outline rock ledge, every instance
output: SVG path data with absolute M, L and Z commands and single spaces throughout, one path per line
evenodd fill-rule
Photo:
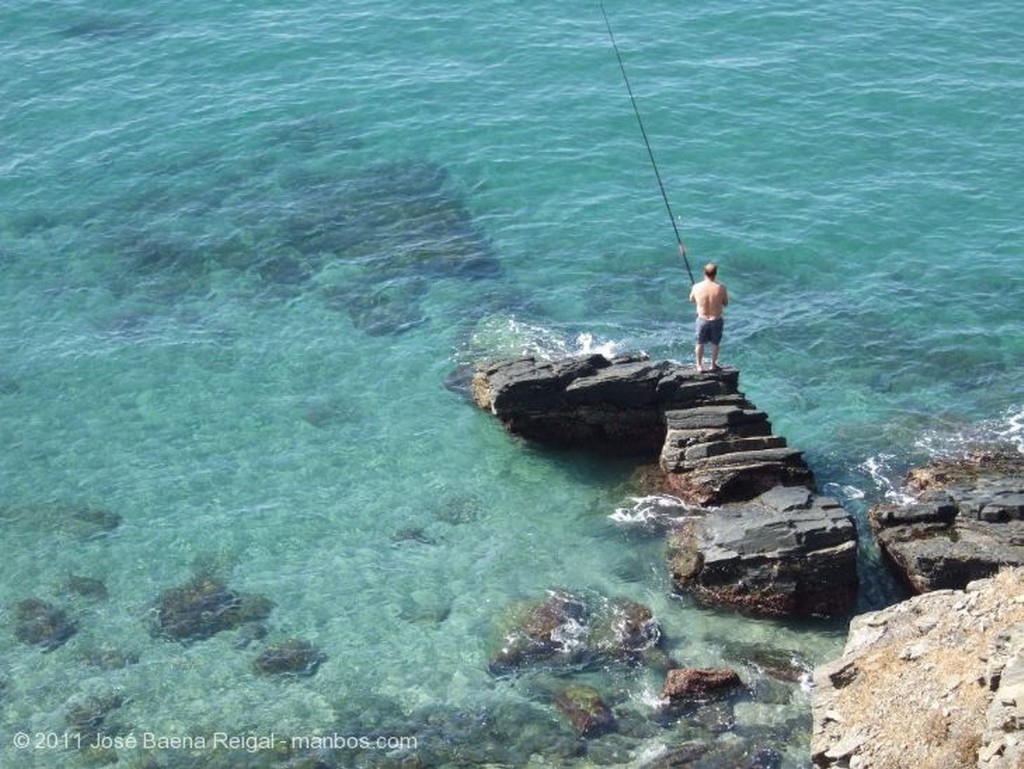
M 470 390 L 477 405 L 493 413 L 512 434 L 548 445 L 581 448 L 658 461 L 659 475 L 654 487 L 681 499 L 681 514 L 670 524 L 669 565 L 675 589 L 708 603 L 767 617 L 848 615 L 857 593 L 856 533 L 851 519 L 834 500 L 813 494 L 813 476 L 800 451 L 787 446 L 785 438 L 773 435 L 770 420 L 737 389 L 739 372 L 731 367 L 708 373 L 670 361 L 651 361 L 636 353 L 609 359 L 599 355 L 553 360 L 525 357 L 477 365 Z

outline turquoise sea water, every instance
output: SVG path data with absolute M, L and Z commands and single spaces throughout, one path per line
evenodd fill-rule
M 93 729 L 105 736 L 320 735 L 415 737 L 423 765 L 635 765 L 692 738 L 717 746 L 701 766 L 747 766 L 757 749 L 781 766 L 808 766 L 809 694 L 801 685 L 781 688 L 728 650 L 736 641 L 794 655 L 808 667 L 838 654 L 844 628 L 757 622 L 699 608 L 670 594 L 661 539 L 630 516 L 629 464 L 545 452 L 517 442 L 443 383 L 457 366 L 491 355 L 637 349 L 682 361 L 691 355 L 687 277 L 597 4 L 389 2 L 223 3 L 29 2 L 0 7 L 0 629 L 0 765 L 27 767 L 77 766 L 112 757 L 39 742 L 67 733 L 75 703 L 119 701 Z M 905 7 L 880 2 L 652 3 L 606 5 L 693 268 L 713 258 L 732 295 L 722 359 L 742 369 L 741 387 L 859 520 L 913 462 L 971 439 L 1024 436 L 1024 238 L 1020 119 L 1024 112 L 1024 9 L 1006 0 Z M 647 603 L 661 624 L 666 648 L 680 664 L 739 666 L 753 692 L 727 717 L 658 718 L 658 672 L 616 665 L 575 673 L 601 691 L 620 719 L 620 732 L 580 744 L 552 705 L 551 689 L 566 676 L 542 670 L 499 679 L 487 670 L 507 607 L 557 589 Z M 215 573 L 235 590 L 273 600 L 265 637 L 243 647 L 236 630 L 184 645 L 152 633 L 156 598 L 199 573 Z M 150 751 L 121 748 L 119 765 L 177 767 L 281 765 L 278 751 L 169 746 Z M 78 632 L 49 653 L 16 638 L 17 603 L 33 596 L 67 609 Z M 250 663 L 264 644 L 295 637 L 311 641 L 325 656 L 314 676 L 285 681 L 255 675 Z M 409 750 L 347 749 L 324 756 L 335 765 L 396 765 Z M 865 547 L 862 609 L 897 597 Z M 103 580 L 107 598 L 69 589 L 70 575 Z

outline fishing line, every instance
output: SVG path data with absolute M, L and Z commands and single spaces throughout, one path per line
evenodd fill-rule
M 602 1 L 600 7 L 615 54 L 632 104 L 633 110 L 649 156 L 659 188 L 674 231 L 680 253 L 683 258 L 692 285 L 695 282 L 686 253 L 661 177 L 630 83 L 606 12 Z

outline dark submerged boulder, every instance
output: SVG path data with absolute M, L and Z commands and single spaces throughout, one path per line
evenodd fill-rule
M 70 574 L 64 582 L 62 587 L 66 593 L 72 594 L 96 600 L 105 600 L 109 597 L 106 585 L 103 580 L 86 576 Z
M 119 670 L 139 662 L 139 656 L 136 652 L 110 648 L 94 648 L 83 651 L 79 656 L 79 660 L 84 664 L 105 671 Z
M 120 695 L 111 693 L 104 695 L 73 698 L 65 704 L 65 722 L 71 730 L 85 737 L 93 737 L 102 731 L 109 713 L 122 705 L 125 699 Z
M 568 663 L 578 658 L 578 646 L 576 642 L 580 636 L 589 611 L 583 600 L 563 590 L 551 590 L 545 600 L 512 607 L 506 613 L 511 619 L 511 628 L 502 636 L 500 648 L 490 657 L 489 668 L 492 674 L 501 675 L 535 662 L 557 660 Z
M 159 635 L 185 643 L 208 638 L 221 631 L 238 627 L 246 623 L 267 618 L 274 605 L 268 598 L 257 595 L 244 595 L 228 588 L 224 582 L 213 576 L 199 575 L 183 586 L 169 589 L 161 593 L 154 608 L 155 620 L 155 630 Z
M 255 672 L 262 675 L 275 675 L 299 677 L 312 676 L 326 657 L 313 644 L 301 639 L 290 639 L 283 642 L 269 645 L 253 660 L 252 665 Z
M 532 666 L 546 666 L 564 669 L 616 664 L 633 665 L 657 661 L 654 651 L 661 639 L 660 628 L 650 609 L 642 604 L 626 599 L 608 599 L 593 596 L 581 597 L 562 590 L 552 590 L 546 599 L 513 606 L 506 610 L 499 649 L 490 656 L 489 670 L 495 675 L 502 675 Z
M 726 668 L 695 668 L 689 667 L 670 670 L 666 676 L 660 695 L 673 703 L 704 699 L 725 692 L 729 692 L 743 685 L 736 671 Z
M 616 722 L 611 710 L 604 702 L 599 692 L 592 687 L 576 683 L 572 683 L 553 692 L 553 700 L 557 709 L 582 737 L 594 737 L 616 730 Z
M 15 637 L 24 644 L 41 646 L 44 651 L 51 651 L 61 646 L 78 631 L 77 624 L 64 609 L 37 598 L 29 598 L 18 602 L 15 608 Z
M 610 599 L 594 619 L 588 640 L 588 646 L 602 656 L 621 661 L 633 663 L 639 661 L 647 651 L 657 645 L 661 636 L 660 628 L 650 608 L 643 604 L 627 599 Z
M 120 526 L 123 520 L 120 514 L 103 508 L 89 507 L 82 507 L 71 510 L 71 518 L 84 537 L 98 536 L 112 532 Z

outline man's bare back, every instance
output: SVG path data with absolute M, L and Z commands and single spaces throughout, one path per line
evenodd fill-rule
M 708 277 L 699 283 L 694 284 L 691 290 L 689 300 L 696 303 L 697 316 L 702 319 L 716 319 L 721 317 L 723 309 L 728 303 L 728 296 L 725 286 Z

